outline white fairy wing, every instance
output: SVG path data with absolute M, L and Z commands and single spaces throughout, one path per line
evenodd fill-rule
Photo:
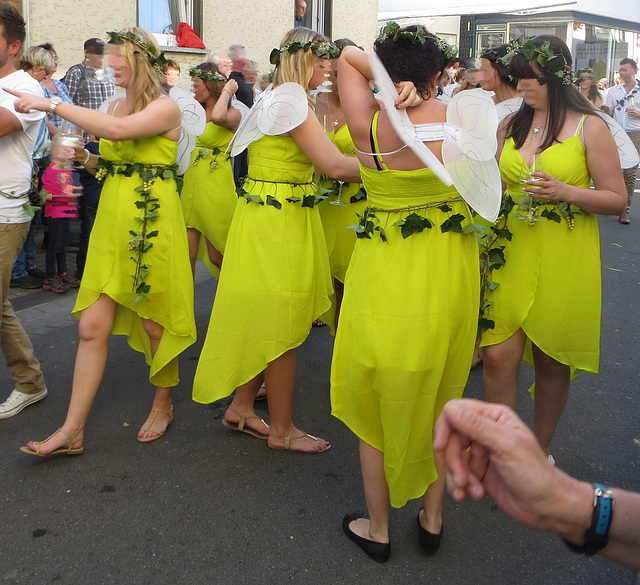
M 640 157 L 633 143 L 627 134 L 623 129 L 618 122 L 600 110 L 595 111 L 605 122 L 608 126 L 617 146 L 622 169 L 630 169 L 640 163 Z
M 242 120 L 229 146 L 231 156 L 236 156 L 245 150 L 249 144 L 265 135 L 279 135 L 291 131 L 306 120 L 308 113 L 307 93 L 298 83 L 288 82 L 273 89 L 269 86 L 258 98 L 249 112 Z
M 191 92 L 175 87 L 170 90 L 169 96 L 178 104 L 181 111 L 182 121 L 180 137 L 178 143 L 178 149 L 176 161 L 178 166 L 178 172 L 183 175 L 189 167 L 191 154 L 197 142 L 197 136 L 201 135 L 206 129 L 206 113 L 201 104 L 196 101 Z
M 521 97 L 517 97 L 513 98 L 510 98 L 496 105 L 496 110 L 499 122 L 503 119 L 509 115 L 514 113 L 519 110 L 522 104 L 523 100 Z
M 468 204 L 479 214 L 488 221 L 492 222 L 496 220 L 500 211 L 502 186 L 499 168 L 494 156 L 497 149 L 497 126 L 498 122 L 495 105 L 487 93 L 474 90 L 466 90 L 455 95 L 447 109 L 447 134 L 442 145 L 442 157 L 457 189 Z
M 374 54 L 370 54 L 369 59 L 376 85 L 379 89 L 376 99 L 380 100 L 384 105 L 393 129 L 401 139 L 427 167 L 431 168 L 441 181 L 448 186 L 452 184 L 452 178 L 439 160 L 423 143 L 418 136 L 405 110 L 396 110 L 394 103 L 398 95 L 394 85 L 380 59 Z
M 124 97 L 124 93 L 116 93 L 111 96 L 102 102 L 98 109 L 101 112 L 107 114 L 110 106 L 113 102 L 118 100 Z
M 232 107 L 239 111 L 241 115 L 242 120 L 249 112 L 251 108 L 236 98 L 235 94 L 231 99 L 230 103 Z

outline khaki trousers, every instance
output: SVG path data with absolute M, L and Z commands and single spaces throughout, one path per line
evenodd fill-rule
M 623 170 L 623 175 L 627 191 L 627 209 L 630 209 L 635 187 L 638 164 L 634 167 Z M 640 131 L 627 132 L 630 139 L 631 139 L 640 155 Z
M 2 296 L 2 311 L 0 325 L 0 347 L 5 357 L 10 376 L 15 381 L 17 390 L 24 393 L 31 394 L 39 393 L 45 389 L 45 383 L 39 362 L 35 357 L 32 344 L 15 313 L 8 297 L 12 267 L 24 243 L 30 224 L 28 222 L 17 224 L 0 223 L 0 289 Z

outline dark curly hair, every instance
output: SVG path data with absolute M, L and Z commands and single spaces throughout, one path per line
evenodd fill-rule
M 444 52 L 436 43 L 437 37 L 431 33 L 427 33 L 428 39 L 423 43 L 415 43 L 405 38 L 394 39 L 392 34 L 377 40 L 374 44 L 374 50 L 384 65 L 390 77 L 394 83 L 405 81 L 411 81 L 422 98 L 426 100 L 430 99 L 432 91 L 431 84 L 434 77 L 438 78 L 449 64 Z M 402 31 L 411 32 L 417 32 L 420 25 L 413 25 L 402 28 Z
M 515 89 L 517 85 L 517 80 L 512 77 L 508 68 L 500 62 L 498 60 L 506 55 L 508 51 L 508 44 L 503 44 L 496 46 L 484 50 L 481 54 L 481 57 L 489 61 L 492 67 L 497 73 L 502 84 L 509 86 Z

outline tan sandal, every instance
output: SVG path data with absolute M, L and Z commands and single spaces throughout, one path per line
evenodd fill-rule
M 70 436 L 60 428 L 49 437 L 43 441 L 35 442 L 36 447 L 35 451 L 25 445 L 25 446 L 20 447 L 20 451 L 26 454 L 42 457 L 47 457 L 59 454 L 76 455 L 82 454 L 84 450 L 83 446 L 73 448 L 73 444 L 78 441 Z M 50 453 L 44 454 L 40 452 L 41 445 L 59 433 L 63 434 L 68 439 L 68 446 L 59 448 Z
M 169 411 L 157 409 L 152 409 L 151 412 L 153 416 L 149 424 L 146 428 L 141 428 L 137 437 L 138 442 L 145 443 L 155 441 L 163 436 L 173 420 L 173 406 L 172 404 Z M 165 431 L 157 431 L 152 428 L 155 421 L 158 415 L 165 415 L 169 418 Z M 155 436 L 147 437 L 140 437 L 139 433 L 151 432 L 155 433 Z
M 247 417 L 241 416 L 239 422 L 235 423 L 223 418 L 222 423 L 228 429 L 245 433 L 260 439 L 268 440 L 270 426 L 261 418 L 257 416 L 251 416 Z M 267 429 L 267 434 L 263 434 L 256 430 L 245 425 L 245 422 L 252 419 L 258 419 Z M 233 413 L 238 414 L 234 409 Z
M 317 442 L 324 440 L 304 432 L 299 436 L 294 437 L 290 435 L 283 437 L 274 437 L 283 440 L 283 446 L 274 446 L 269 443 L 268 446 L 273 449 L 280 450 L 291 451 L 291 442 L 297 440 L 301 439 L 308 438 L 312 439 Z M 327 441 L 327 445 L 323 448 L 316 451 L 309 451 L 293 450 L 296 452 L 313 454 L 325 452 L 331 448 L 331 444 Z

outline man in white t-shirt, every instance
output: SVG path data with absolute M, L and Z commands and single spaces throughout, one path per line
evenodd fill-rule
M 0 347 L 5 357 L 10 374 L 15 382 L 15 388 L 7 400 L 0 405 L 0 419 L 8 418 L 17 414 L 25 407 L 44 398 L 47 392 L 39 361 L 35 358 L 32 344 L 15 314 L 8 297 L 12 266 L 25 241 L 31 218 L 25 211 L 32 173 L 32 161 L 31 156 L 44 112 L 16 113 L 15 106 L 16 98 L 3 90 L 5 88 L 44 96 L 41 85 L 24 71 L 15 69 L 14 60 L 25 39 L 25 23 L 17 10 L 7 2 L 0 2 L 0 293 L 2 297 L 2 313 L 0 317 Z
M 620 75 L 622 83 L 612 87 L 608 90 L 605 103 L 611 116 L 617 121 L 628 134 L 640 154 L 640 81 L 636 79 L 638 68 L 634 59 L 626 58 L 620 61 Z M 630 169 L 625 169 L 623 173 L 627 190 L 627 210 L 618 218 L 621 224 L 630 224 L 630 208 L 635 187 L 637 166 Z

